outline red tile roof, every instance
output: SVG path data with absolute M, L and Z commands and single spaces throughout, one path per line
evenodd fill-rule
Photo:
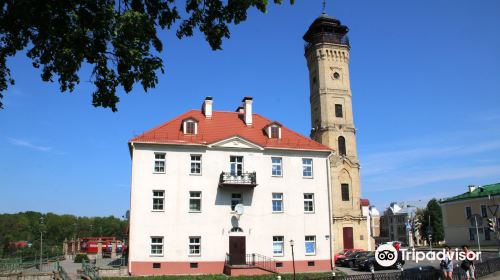
M 369 200 L 367 199 L 363 199 L 361 198 L 360 200 L 361 206 L 369 206 L 370 204 Z
M 281 125 L 281 139 L 272 139 L 268 138 L 264 131 L 265 127 L 274 122 L 257 114 L 253 114 L 253 125 L 247 126 L 242 119 L 242 115 L 237 112 L 228 112 L 214 111 L 211 119 L 206 119 L 201 110 L 191 110 L 173 119 L 130 140 L 131 142 L 171 144 L 192 145 L 209 145 L 234 136 L 238 136 L 244 139 L 264 148 L 271 148 L 301 150 L 331 151 L 332 149 L 297 133 Z M 192 117 L 198 121 L 198 126 L 197 135 L 185 135 L 182 131 L 182 120 Z

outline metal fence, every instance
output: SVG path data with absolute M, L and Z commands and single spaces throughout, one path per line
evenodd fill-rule
M 438 269 L 432 269 L 434 270 L 418 271 L 412 271 L 414 270 L 383 273 L 366 274 L 354 275 L 331 276 L 312 279 L 313 280 L 430 280 L 443 279 L 442 272 Z M 475 276 L 478 278 L 500 271 L 500 258 L 495 258 L 484 261 L 484 262 L 475 264 Z M 466 280 L 465 271 L 459 267 L 455 267 L 453 273 L 453 280 Z
M 82 268 L 84 275 L 88 276 L 90 279 L 95 280 L 101 280 L 101 277 L 100 277 L 96 267 L 95 264 L 83 260 L 82 263 Z
M 56 257 L 41 259 L 43 260 L 24 260 L 20 258 L 0 259 L 0 274 L 5 274 L 23 272 L 35 273 L 38 272 L 48 272 L 57 271 L 59 268 L 59 261 L 65 258 L 62 256 L 56 256 Z
M 124 257 L 120 257 L 122 258 L 117 258 L 113 259 L 109 258 L 97 258 L 93 260 L 89 261 L 98 268 L 115 268 L 124 267 L 128 265 L 128 260 Z

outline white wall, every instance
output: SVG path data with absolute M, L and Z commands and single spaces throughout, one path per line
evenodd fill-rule
M 235 222 L 230 206 L 232 192 L 242 192 L 245 211 L 239 222 L 246 238 L 246 253 L 257 253 L 280 260 L 291 260 L 290 239 L 295 239 L 295 256 L 296 260 L 317 259 L 330 259 L 327 163 L 328 152 L 289 151 L 279 150 L 233 149 L 209 148 L 193 146 L 156 145 L 134 143 L 133 155 L 131 197 L 130 261 L 223 261 L 228 250 L 229 231 Z M 258 187 L 253 188 L 244 186 L 227 188 L 218 187 L 220 173 L 229 171 L 229 155 L 240 155 L 244 157 L 244 172 L 256 171 Z M 152 212 L 152 190 L 165 190 L 165 212 Z M 202 213 L 189 213 L 189 191 L 202 191 Z M 150 256 L 150 236 L 164 236 L 164 255 L 160 257 Z M 166 152 L 166 174 L 153 174 L 154 152 Z M 188 257 L 188 236 L 201 236 L 201 257 Z M 285 239 L 285 253 L 283 257 L 274 257 L 272 249 L 272 236 L 280 235 Z M 190 175 L 190 154 L 202 154 L 202 176 Z M 272 192 L 282 192 L 284 196 L 284 213 L 272 213 Z M 283 157 L 283 177 L 271 177 L 271 156 Z M 303 193 L 315 193 L 315 214 L 305 214 L 303 208 Z M 305 256 L 304 235 L 316 235 L 316 256 Z M 302 177 L 302 157 L 313 158 L 314 178 L 308 179 Z

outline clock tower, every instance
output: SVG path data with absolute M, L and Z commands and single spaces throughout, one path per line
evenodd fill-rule
M 330 159 L 330 182 L 332 238 L 333 248 L 335 254 L 343 249 L 357 248 L 370 249 L 371 239 L 368 235 L 367 218 L 362 213 L 360 202 L 361 191 L 360 180 L 360 166 L 357 155 L 356 142 L 356 132 L 353 121 L 352 98 L 349 74 L 350 45 L 347 35 L 349 28 L 336 19 L 323 13 L 312 23 L 303 37 L 306 43 L 305 48 L 305 55 L 309 72 L 311 117 L 311 138 L 334 149 L 334 154 Z

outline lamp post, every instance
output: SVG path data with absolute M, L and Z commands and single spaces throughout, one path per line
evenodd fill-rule
M 289 241 L 290 243 L 292 253 L 292 257 L 293 273 L 293 280 L 297 279 L 296 278 L 295 264 L 294 255 L 294 241 L 293 239 Z
M 43 262 L 43 230 L 44 220 L 43 216 L 41 217 L 40 218 L 40 270 Z

